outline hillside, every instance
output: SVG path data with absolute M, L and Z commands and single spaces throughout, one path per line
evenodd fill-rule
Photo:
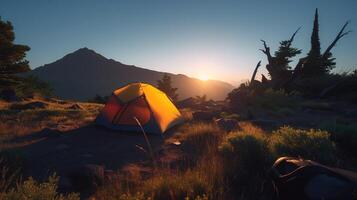
M 69 99 L 86 100 L 92 98 L 97 94 L 102 95 L 109 95 L 115 89 L 131 82 L 146 82 L 156 85 L 156 81 L 162 78 L 165 72 L 160 72 L 121 63 L 112 59 L 108 59 L 92 50 L 86 48 L 82 48 L 54 62 L 34 69 L 29 74 L 35 75 L 51 84 L 55 91 L 55 95 L 65 99 Z M 210 98 L 217 100 L 221 100 L 225 98 L 228 92 L 232 90 L 233 86 L 225 82 L 213 80 L 203 81 L 180 74 L 170 74 L 173 81 L 173 86 L 178 88 L 179 99 L 182 99 L 193 96 L 206 94 Z

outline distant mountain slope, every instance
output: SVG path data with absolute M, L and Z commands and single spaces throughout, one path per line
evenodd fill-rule
M 38 76 L 41 79 L 49 82 L 54 89 L 56 95 L 62 98 L 68 99 L 87 100 L 93 98 L 96 94 L 103 95 L 109 95 L 115 89 L 131 82 L 146 82 L 155 85 L 157 80 L 162 78 L 165 73 L 142 68 L 131 65 L 126 65 L 111 59 L 108 59 L 92 50 L 86 48 L 82 48 L 72 53 L 71 53 L 52 63 L 37 68 L 28 73 Z M 193 96 L 206 94 L 210 98 L 217 100 L 221 100 L 225 98 L 228 92 L 232 90 L 233 86 L 225 82 L 213 80 L 203 81 L 180 74 L 169 74 L 172 78 L 173 82 L 173 86 L 178 88 L 179 99 L 182 99 Z

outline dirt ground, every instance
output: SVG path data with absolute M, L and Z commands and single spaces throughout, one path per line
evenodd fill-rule
M 13 142 L 19 142 L 26 141 L 28 144 L 17 148 L 24 153 L 25 161 L 25 176 L 32 176 L 38 179 L 44 179 L 55 172 L 60 176 L 66 176 L 74 170 L 86 165 L 91 164 L 103 166 L 107 169 L 114 170 L 119 169 L 127 164 L 149 160 L 149 154 L 140 149 L 140 146 L 147 150 L 148 148 L 142 133 L 127 133 L 115 131 L 91 124 L 87 126 L 65 132 L 61 132 L 48 129 L 29 135 L 15 139 Z M 158 149 L 165 140 L 162 135 L 152 135 L 148 135 L 151 144 L 154 149 Z M 173 133 L 165 134 L 165 138 L 171 134 Z

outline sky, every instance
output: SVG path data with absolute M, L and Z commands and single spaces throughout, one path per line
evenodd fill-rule
M 22 0 L 0 0 L 0 15 L 3 20 L 10 20 L 13 24 L 16 36 L 16 43 L 29 45 L 32 49 L 26 54 L 32 69 L 59 59 L 65 55 L 83 47 L 92 49 L 106 57 L 128 64 L 160 71 L 185 74 L 194 77 L 203 78 L 218 79 L 233 83 L 249 78 L 257 62 L 262 59 L 262 66 L 258 73 L 265 73 L 266 56 L 258 49 L 263 47 L 259 39 L 264 39 L 273 51 L 278 47 L 279 41 L 289 38 L 298 27 L 302 27 L 295 40 L 294 46 L 303 49 L 303 53 L 299 57 L 305 56 L 310 46 L 310 38 L 315 7 L 319 9 L 320 29 L 320 36 L 322 52 L 334 38 L 341 27 L 348 20 L 352 20 L 349 29 L 353 31 L 339 42 L 332 52 L 337 59 L 337 67 L 334 72 L 342 72 L 357 68 L 357 11 L 357 0 L 272 0 L 268 1 L 254 0 L 214 1 L 188 0 L 156 0 L 144 1 L 132 0 L 128 1 L 90 0 L 36 0 L 32 1 Z

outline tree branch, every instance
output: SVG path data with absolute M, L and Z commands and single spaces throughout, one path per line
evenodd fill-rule
M 272 64 L 272 57 L 270 52 L 270 48 L 267 46 L 266 41 L 262 40 L 261 40 L 263 43 L 264 49 L 259 49 L 265 54 L 266 54 L 269 64 Z
M 259 61 L 256 66 L 254 71 L 252 75 L 250 83 L 252 84 L 255 79 L 256 75 L 257 72 L 259 67 L 260 67 L 261 63 L 261 61 Z
M 301 28 L 300 26 L 293 34 L 289 40 L 289 45 L 288 43 L 289 48 L 292 43 L 294 39 L 294 38 L 298 32 Z
M 341 38 L 345 36 L 351 32 L 352 31 L 348 31 L 344 32 L 345 28 L 347 27 L 350 22 L 351 21 L 347 21 L 343 26 L 333 41 L 327 48 L 323 54 L 322 57 L 324 59 L 326 58 L 331 50 Z

